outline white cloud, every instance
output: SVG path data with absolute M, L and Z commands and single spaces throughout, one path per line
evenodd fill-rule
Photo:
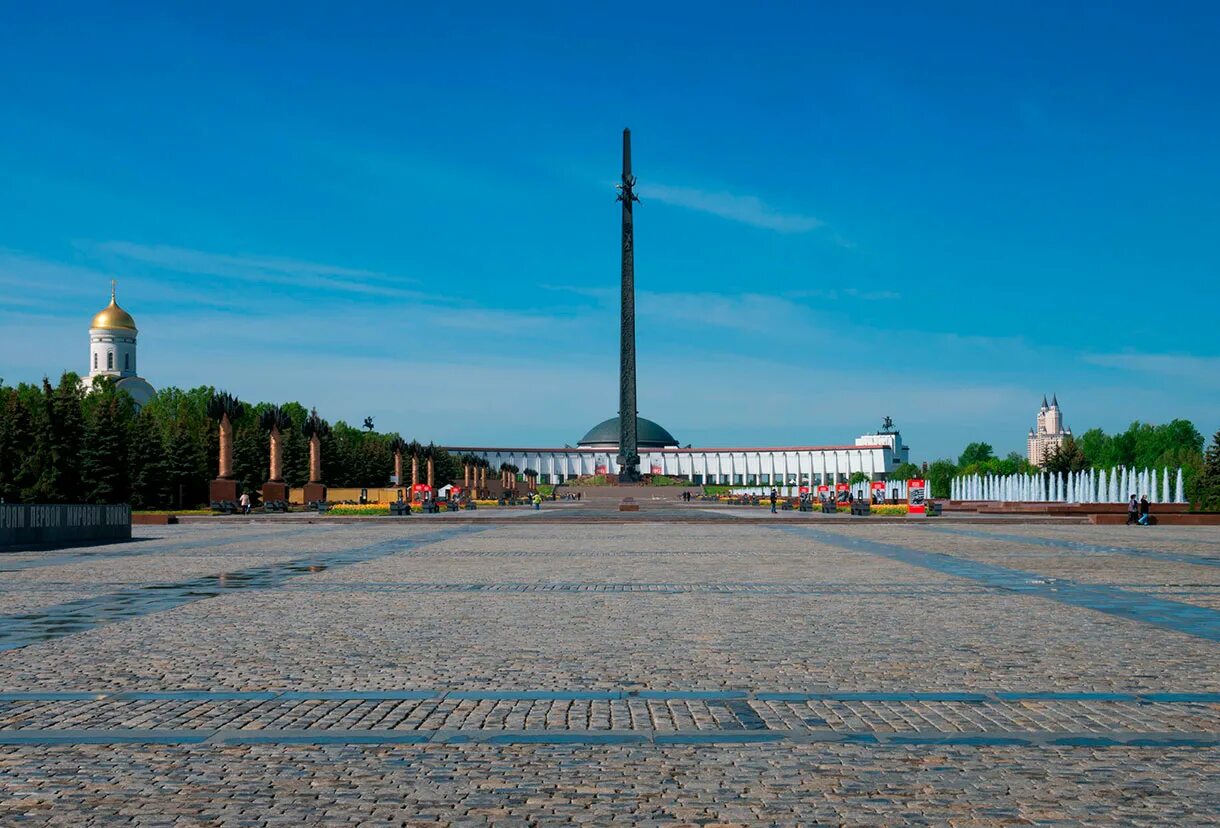
M 1091 364 L 1166 377 L 1186 379 L 1198 385 L 1210 387 L 1220 384 L 1220 357 L 1213 357 L 1172 354 L 1120 353 L 1118 354 L 1087 354 L 1082 357 L 1084 361 Z
M 823 226 L 824 222 L 813 216 L 779 211 L 753 195 L 738 195 L 722 191 L 714 192 L 688 187 L 653 184 L 640 186 L 641 198 L 653 199 L 665 203 L 712 214 L 733 221 L 785 233 L 804 233 Z
M 97 245 L 97 250 L 123 260 L 134 261 L 177 272 L 204 275 L 243 282 L 318 288 L 351 293 L 403 298 L 418 297 L 418 292 L 403 289 L 400 285 L 409 280 L 374 271 L 287 258 L 226 254 L 165 245 L 147 245 L 123 241 L 109 241 Z
M 810 298 L 832 300 L 837 300 L 841 298 L 856 299 L 867 301 L 876 301 L 895 300 L 903 298 L 898 292 L 887 290 L 863 290 L 853 287 L 843 288 L 811 289 L 786 292 L 788 296 L 795 298 Z

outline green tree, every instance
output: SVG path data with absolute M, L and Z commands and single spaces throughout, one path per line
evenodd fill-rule
M 41 398 L 35 412 L 31 451 L 33 464 L 30 487 L 22 492 L 22 499 L 28 502 L 61 503 L 80 502 L 80 460 L 84 432 L 79 381 L 74 374 L 65 373 L 57 387 L 53 388 L 44 376 Z
M 250 493 L 253 500 L 257 502 L 268 468 L 267 457 L 267 447 L 262 430 L 256 422 L 250 422 L 251 416 L 237 426 L 234 441 L 234 476 L 238 483 L 239 495 L 242 491 Z
M 1114 439 L 1099 428 L 1092 428 L 1082 434 L 1077 441 L 1080 448 L 1093 467 L 1102 468 L 1107 468 L 1116 464 Z
M 1059 474 L 1082 471 L 1089 468 L 1089 461 L 1072 436 L 1067 436 L 1047 454 L 1041 467 L 1045 471 Z
M 304 423 L 307 412 L 298 420 L 293 414 L 293 426 L 283 431 L 283 451 L 284 477 L 285 483 L 291 487 L 300 488 L 308 482 L 309 464 L 309 440 L 302 434 L 300 424 Z
M 82 498 L 85 502 L 101 504 L 127 502 L 129 498 L 127 432 L 120 404 L 131 399 L 112 387 L 99 393 L 86 424 L 80 464 Z
M 1195 509 L 1210 512 L 1220 512 L 1220 430 L 1215 435 L 1204 457 L 1202 468 L 1193 483 L 1190 499 Z
M 893 480 L 905 480 L 921 478 L 923 474 L 922 469 L 917 465 L 908 462 L 900 465 L 892 472 L 888 475 L 888 479 Z
M 871 478 L 868 474 L 861 471 L 856 471 L 851 474 L 848 482 L 852 485 L 869 482 Z
M 160 428 L 153 414 L 145 408 L 130 422 L 128 444 L 128 475 L 131 491 L 131 506 L 136 509 L 152 509 L 165 508 L 171 505 L 166 476 L 166 454 Z
M 979 442 L 972 442 L 965 447 L 958 460 L 958 465 L 962 467 L 983 463 L 994 458 L 993 448 L 990 444 Z
M 930 489 L 930 496 L 934 498 L 946 498 L 950 496 L 952 479 L 957 473 L 957 466 L 949 459 L 942 459 L 933 462 L 928 466 L 927 477 Z
M 32 459 L 30 450 L 34 437 L 34 431 L 31 413 L 18 390 L 13 388 L 0 388 L 0 501 L 17 502 L 22 501 L 22 491 L 32 486 Z
M 173 425 L 166 443 L 165 481 L 170 495 L 170 500 L 177 508 L 181 509 L 203 501 L 202 490 L 206 485 L 207 476 L 201 470 L 200 447 L 187 424 L 180 421 Z

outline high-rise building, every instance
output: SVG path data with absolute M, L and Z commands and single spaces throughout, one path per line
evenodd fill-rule
M 1062 415 L 1057 399 L 1057 395 L 1053 395 L 1050 404 L 1044 395 L 1036 420 L 1036 427 L 1030 429 L 1027 440 L 1027 458 L 1031 464 L 1041 465 L 1047 454 L 1059 446 L 1067 436 L 1071 436 L 1071 430 L 1063 425 Z

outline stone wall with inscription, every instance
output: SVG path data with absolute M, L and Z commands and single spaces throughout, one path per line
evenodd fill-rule
M 128 504 L 109 505 L 11 504 L 0 503 L 0 549 L 28 546 L 63 546 L 81 543 L 127 540 L 131 538 L 131 510 Z

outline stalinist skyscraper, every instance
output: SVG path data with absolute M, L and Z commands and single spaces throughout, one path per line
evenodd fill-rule
M 1065 437 L 1071 436 L 1071 429 L 1063 426 L 1062 414 L 1057 401 L 1057 395 L 1053 395 L 1049 406 L 1044 395 L 1036 421 L 1036 427 L 1030 429 L 1027 440 L 1027 459 L 1031 464 L 1041 465 L 1047 455 L 1062 443 Z

